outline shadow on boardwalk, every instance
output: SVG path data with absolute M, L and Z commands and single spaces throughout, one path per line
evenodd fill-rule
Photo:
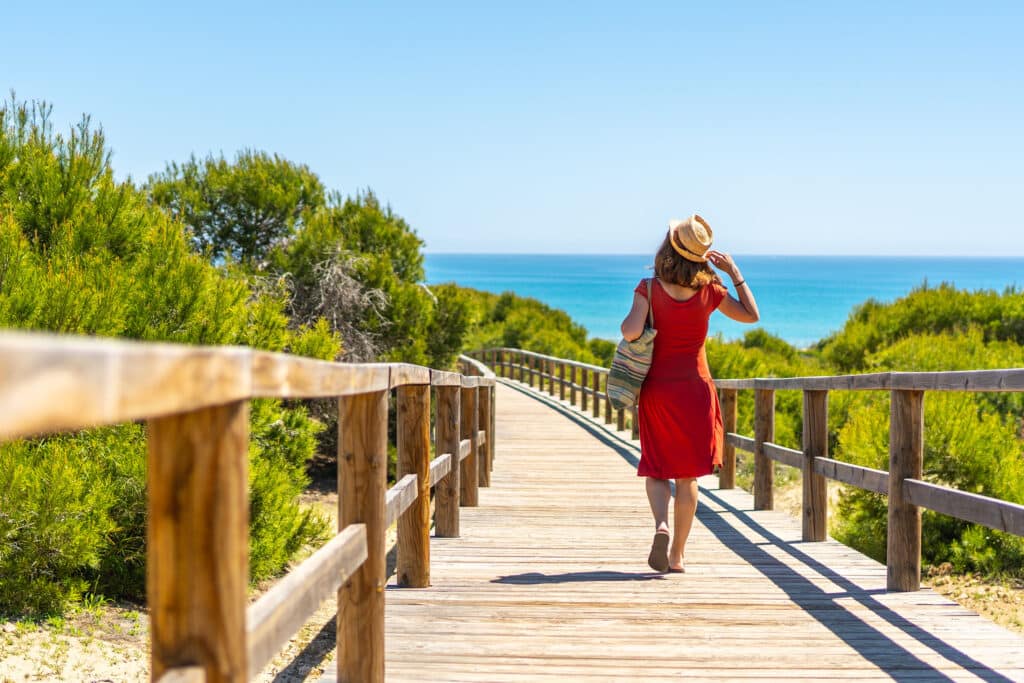
M 738 508 L 712 489 L 701 487 L 702 498 L 697 511 L 698 520 L 729 549 L 757 570 L 788 596 L 790 600 L 860 655 L 896 680 L 952 680 L 949 676 L 914 654 L 901 644 L 836 601 L 841 599 L 854 600 L 903 634 L 947 660 L 985 681 L 1008 682 L 1012 680 L 907 619 L 874 596 L 887 594 L 883 589 L 866 590 L 812 557 L 800 548 L 801 543 L 786 541 L 755 519 L 750 510 Z M 639 463 L 637 446 L 593 422 L 590 418 L 556 400 L 537 394 L 513 383 L 505 384 L 563 414 L 634 467 Z M 525 575 L 504 577 L 495 581 L 502 583 L 538 583 L 641 580 L 658 576 L 612 572 L 580 572 L 561 576 Z M 800 565 L 841 588 L 841 592 L 829 592 L 772 554 L 785 554 Z M 752 542 L 736 526 L 740 523 L 765 540 L 761 543 Z M 710 510 L 708 502 L 719 505 L 725 512 Z

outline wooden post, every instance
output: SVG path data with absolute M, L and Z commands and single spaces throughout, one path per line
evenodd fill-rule
M 774 440 L 775 404 L 775 394 L 773 389 L 755 389 L 755 442 L 754 465 L 755 470 L 753 487 L 754 503 L 754 510 L 773 510 L 773 500 L 774 462 L 764 453 L 763 444 Z
M 599 398 L 600 392 L 600 382 L 601 378 L 599 373 L 596 371 L 592 371 L 592 385 L 593 391 L 592 400 L 592 414 L 595 419 L 599 419 L 601 415 Z
M 581 377 L 580 382 L 581 388 L 580 392 L 581 404 L 581 409 L 584 413 L 587 411 L 588 403 L 588 370 L 584 368 L 581 368 Z
M 605 393 L 604 402 L 604 420 L 605 424 L 611 424 L 613 420 L 612 415 L 612 406 L 607 396 L 607 373 L 602 373 L 604 376 Z
M 719 489 L 731 489 L 735 488 L 736 458 L 735 447 L 729 443 L 727 435 L 723 444 L 722 464 L 719 473 Z M 723 430 L 725 434 L 735 433 L 737 421 L 737 389 L 721 389 L 721 400 L 723 419 Z
M 565 364 L 561 362 L 558 363 L 559 381 L 559 400 L 564 402 L 566 394 L 566 379 Z
M 418 497 L 399 519 L 398 524 L 397 557 L 396 570 L 398 585 L 405 587 L 428 587 L 430 583 L 430 474 L 429 470 L 430 454 L 430 385 L 417 385 L 413 386 L 402 386 L 397 389 L 397 414 L 398 418 L 397 441 L 398 461 L 396 478 L 400 479 L 407 474 L 415 474 L 417 478 Z
M 617 409 L 616 420 L 616 427 L 618 431 L 625 431 L 625 409 Z
M 576 385 L 577 367 L 574 365 L 570 365 L 570 375 L 569 379 L 570 383 L 570 397 L 569 401 L 571 406 L 576 406 L 576 394 L 577 392 Z
M 478 389 L 474 387 L 463 387 L 461 391 L 461 431 L 460 440 L 469 439 L 471 443 L 470 454 L 461 462 L 460 483 L 460 502 L 462 506 L 473 507 L 478 506 L 478 489 L 479 483 L 478 464 Z
M 823 390 L 804 390 L 803 395 L 803 436 L 802 441 L 804 456 L 802 479 L 803 505 L 802 526 L 802 541 L 825 541 L 827 534 L 827 482 L 825 477 L 814 472 L 814 457 L 828 458 L 828 392 Z
M 435 424 L 435 451 L 437 455 L 448 453 L 452 455 L 452 464 L 449 474 L 436 484 L 435 491 L 435 536 L 440 537 L 458 537 L 460 532 L 459 523 L 460 489 L 460 468 L 458 462 L 460 435 L 461 389 L 457 386 L 438 386 L 436 390 L 437 402 Z
M 522 384 L 526 382 L 526 357 L 524 352 L 518 352 L 518 356 L 519 368 L 519 380 Z
M 548 391 L 549 395 L 554 396 L 555 394 L 555 369 L 556 361 L 550 360 L 547 365 L 548 371 Z
M 639 406 L 635 403 L 631 410 L 632 421 L 631 424 L 631 438 L 635 440 L 639 439 L 639 422 L 638 418 L 639 414 Z
M 481 386 L 478 390 L 478 413 L 479 417 L 478 424 L 478 429 L 482 429 L 485 433 L 484 443 L 480 444 L 478 458 L 478 486 L 490 487 L 490 453 L 493 434 L 491 414 L 492 402 L 491 395 L 494 387 Z
M 367 543 L 367 559 L 347 584 L 339 589 L 337 620 L 338 681 L 384 681 L 384 632 L 386 568 L 386 519 L 388 391 L 377 391 L 340 398 L 338 472 L 339 512 L 338 527 L 340 531 L 350 524 L 361 523 L 366 525 Z
M 890 444 L 887 551 L 887 589 L 894 591 L 917 591 L 920 586 L 921 530 L 921 509 L 906 501 L 903 491 L 904 479 L 922 479 L 924 434 L 923 391 L 895 390 L 891 393 L 890 422 Z
M 490 480 L 490 474 L 493 470 L 496 448 L 496 403 L 497 385 L 491 387 L 489 392 L 490 398 L 490 423 L 487 442 L 488 454 L 488 483 Z
M 237 402 L 148 421 L 148 460 L 147 592 L 151 624 L 151 676 L 154 681 L 170 668 L 191 665 L 203 667 L 209 683 L 247 681 L 246 613 L 248 576 L 248 403 Z

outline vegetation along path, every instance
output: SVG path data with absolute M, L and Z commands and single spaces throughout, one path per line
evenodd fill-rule
M 766 679 L 1024 680 L 1024 640 L 928 589 L 905 593 L 886 593 L 884 566 L 834 541 L 801 543 L 799 521 L 782 512 L 753 511 L 752 498 L 742 490 L 718 490 L 715 477 L 702 478 L 701 502 L 687 554 L 686 574 L 658 575 L 646 566 L 652 527 L 641 483 L 635 476 L 636 446 L 624 435 L 605 431 L 563 404 L 528 393 L 515 382 L 499 386 L 495 466 L 491 487 L 480 490 L 480 507 L 463 509 L 461 538 L 433 540 L 430 590 L 390 588 L 387 595 L 387 680 L 442 681 L 596 680 Z

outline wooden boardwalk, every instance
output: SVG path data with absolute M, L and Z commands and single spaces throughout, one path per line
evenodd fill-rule
M 431 589 L 388 588 L 386 625 L 387 679 L 391 681 L 483 681 L 742 680 L 864 679 L 1024 681 L 1024 640 L 927 589 L 910 593 L 886 593 L 885 567 L 836 542 L 801 543 L 799 520 L 782 513 L 752 510 L 752 497 L 739 490 L 718 490 L 715 477 L 703 478 L 698 516 L 687 551 L 687 574 L 658 575 L 645 566 L 652 528 L 641 480 L 634 475 L 638 450 L 628 439 L 605 431 L 571 409 L 513 386 L 498 386 L 495 467 L 490 488 L 480 489 L 480 507 L 463 509 L 460 539 L 432 539 Z

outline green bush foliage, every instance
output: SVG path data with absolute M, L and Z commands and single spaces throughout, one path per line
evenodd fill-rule
M 85 118 L 66 137 L 51 130 L 48 106 L 12 101 L 0 108 L 0 325 L 7 328 L 205 344 L 247 344 L 274 351 L 293 350 L 334 358 L 340 340 L 323 324 L 294 328 L 288 320 L 286 289 L 278 284 L 255 287 L 239 268 L 217 267 L 191 251 L 185 230 L 129 182 L 115 182 L 103 134 Z M 138 599 L 144 596 L 145 450 L 143 427 L 124 425 L 74 434 L 5 444 L 0 449 L 0 614 L 53 613 L 86 591 Z M 281 569 L 294 549 L 320 535 L 323 522 L 300 511 L 295 494 L 307 483 L 301 465 L 311 454 L 316 425 L 303 410 L 269 402 L 254 410 L 251 468 L 254 509 L 251 528 L 253 578 L 261 578 Z

